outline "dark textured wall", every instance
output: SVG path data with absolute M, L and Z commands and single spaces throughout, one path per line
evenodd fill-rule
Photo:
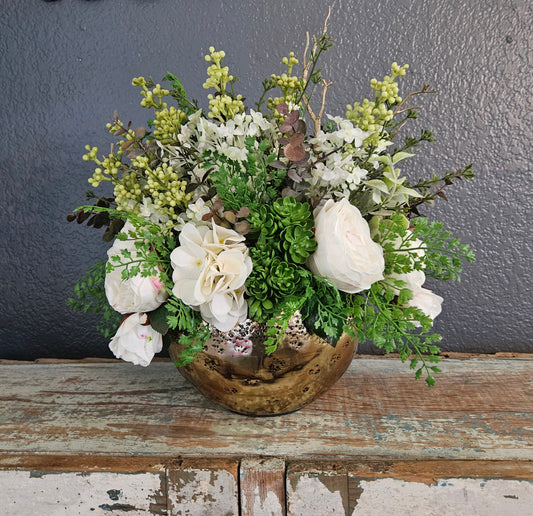
M 104 126 L 116 107 L 123 118 L 143 125 L 148 112 L 139 107 L 139 92 L 130 86 L 131 77 L 142 75 L 160 78 L 170 69 L 179 75 L 191 96 L 204 99 L 205 54 L 210 44 L 226 51 L 231 71 L 240 76 L 239 89 L 252 103 L 260 93 L 260 80 L 269 73 L 281 71 L 280 58 L 293 49 L 301 55 L 306 31 L 319 32 L 328 4 L 321 0 L 224 1 L 126 0 L 0 0 L 0 88 L 1 96 L 0 281 L 2 297 L 0 316 L 0 358 L 109 356 L 106 341 L 94 330 L 95 319 L 71 311 L 64 305 L 78 276 L 92 263 L 103 258 L 107 247 L 95 230 L 65 222 L 65 214 L 83 201 L 91 166 L 80 159 L 87 142 L 103 150 L 108 139 Z M 422 126 L 433 129 L 437 140 L 409 163 L 411 174 L 439 172 L 472 162 L 478 175 L 474 182 L 459 184 L 449 192 L 450 203 L 441 202 L 425 214 L 442 220 L 477 251 L 478 262 L 467 267 L 461 283 L 431 284 L 445 299 L 443 314 L 438 318 L 435 329 L 444 335 L 443 347 L 448 350 L 480 352 L 533 351 L 533 316 L 531 308 L 532 236 L 530 226 L 533 211 L 531 161 L 532 139 L 532 7 L 527 0 L 334 0 L 330 28 L 337 44 L 323 60 L 324 73 L 335 82 L 328 94 L 328 113 L 342 113 L 346 104 L 368 95 L 369 78 L 386 74 L 392 61 L 407 62 L 412 68 L 403 82 L 404 92 L 428 82 L 438 90 L 438 94 L 425 96 Z

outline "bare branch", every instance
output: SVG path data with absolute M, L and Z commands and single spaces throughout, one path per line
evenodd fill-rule
M 323 32 L 322 34 L 323 36 L 327 34 L 327 26 L 331 13 L 331 6 L 328 6 L 328 13 L 325 19 L 324 24 Z
M 326 82 L 323 78 L 322 81 L 322 92 L 321 107 L 317 118 L 313 119 L 315 128 L 315 137 L 316 135 L 320 129 L 320 122 L 324 111 L 325 105 L 325 99 L 327 90 L 332 84 L 332 82 Z
M 411 108 L 405 108 L 405 106 L 409 99 L 414 96 L 419 94 L 430 93 L 434 93 L 437 91 L 435 90 L 429 90 L 429 85 L 425 84 L 421 90 L 409 93 L 406 97 L 397 107 L 393 114 L 393 116 L 395 116 L 400 113 L 407 110 L 417 108 L 418 106 Z
M 302 64 L 303 68 L 302 77 L 304 83 L 306 82 L 309 69 L 311 63 L 307 61 L 307 54 L 309 47 L 309 32 L 306 32 L 306 44 L 303 55 Z
M 305 94 L 302 94 L 301 100 L 314 123 L 314 137 L 320 129 L 320 123 L 325 107 L 325 98 L 328 87 L 333 83 L 329 82 L 329 83 L 322 79 L 322 92 L 321 105 L 318 116 L 313 111 Z M 307 83 L 309 71 L 313 63 L 313 59 L 309 60 L 307 58 L 310 42 L 309 34 L 307 31 L 306 36 L 306 45 L 304 51 L 302 63 L 303 63 L 303 68 L 302 77 L 304 84 Z M 328 23 L 331 13 L 331 6 L 328 6 L 328 13 L 324 21 L 323 31 L 321 35 L 321 39 L 327 35 Z M 314 43 L 311 52 L 311 56 L 313 57 L 317 51 L 319 38 L 318 40 L 316 36 L 313 36 Z

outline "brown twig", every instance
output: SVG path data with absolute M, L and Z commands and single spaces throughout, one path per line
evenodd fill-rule
M 321 106 L 317 119 L 314 119 L 315 133 L 315 137 L 316 135 L 320 129 L 320 121 L 322 117 L 324 111 L 325 105 L 325 99 L 327 90 L 332 84 L 332 82 L 326 82 L 323 78 L 322 81 L 322 93 Z
M 419 94 L 430 93 L 435 93 L 437 90 L 429 90 L 429 85 L 425 84 L 421 90 L 409 93 L 402 101 L 397 107 L 392 116 L 394 116 L 410 109 L 415 109 L 420 107 L 418 106 L 411 107 L 407 108 L 404 108 L 405 105 L 410 98 L 414 96 Z
M 309 99 L 305 95 L 302 95 L 301 99 L 314 124 L 314 137 L 320 129 L 320 123 L 325 107 L 325 98 L 327 90 L 332 83 L 332 82 L 327 83 L 323 78 L 321 82 L 322 86 L 322 96 L 320 109 L 318 117 L 312 109 L 309 103 Z M 307 60 L 307 54 L 310 42 L 309 32 L 306 32 L 306 45 L 305 47 L 302 61 L 303 65 L 302 77 L 304 84 L 306 84 L 310 67 L 311 67 L 312 62 Z M 331 7 L 329 6 L 327 15 L 324 22 L 323 31 L 321 37 L 327 36 L 327 26 L 331 13 Z M 314 42 L 311 55 L 314 55 L 318 47 L 318 40 L 316 36 L 313 36 Z

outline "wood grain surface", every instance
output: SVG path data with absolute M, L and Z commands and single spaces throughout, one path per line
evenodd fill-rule
M 222 457 L 268 456 L 290 458 L 312 458 L 334 456 L 338 458 L 382 457 L 406 459 L 450 458 L 496 460 L 533 460 L 533 358 L 487 358 L 445 359 L 435 387 L 429 389 L 422 381 L 416 382 L 407 366 L 393 359 L 360 358 L 355 360 L 346 374 L 328 393 L 301 411 L 283 416 L 262 418 L 242 416 L 221 409 L 206 400 L 184 381 L 169 362 L 154 362 L 147 369 L 120 362 L 0 364 L 0 453 L 133 455 L 137 456 Z
M 455 355 L 445 359 L 435 388 L 416 382 L 407 366 L 392 358 L 366 357 L 355 359 L 346 374 L 328 393 L 297 413 L 275 417 L 244 417 L 224 410 L 207 401 L 183 380 L 169 361 L 155 361 L 147 369 L 109 360 L 17 362 L 0 362 L 0 507 L 6 516 L 112 514 L 275 516 L 341 515 L 354 516 L 423 516 L 434 515 L 531 516 L 533 504 L 533 356 L 489 357 Z

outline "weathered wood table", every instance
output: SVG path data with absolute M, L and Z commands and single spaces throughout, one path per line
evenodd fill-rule
M 357 357 L 347 373 L 329 393 L 297 413 L 279 417 L 257 418 L 236 415 L 213 406 L 183 381 L 170 362 L 159 361 L 144 369 L 116 361 L 41 361 L 29 363 L 0 361 L 0 514 L 5 515 L 108 514 L 229 515 L 389 515 L 394 516 L 533 515 L 533 355 L 480 357 L 457 356 L 445 359 L 435 388 L 414 380 L 408 366 L 390 358 Z

